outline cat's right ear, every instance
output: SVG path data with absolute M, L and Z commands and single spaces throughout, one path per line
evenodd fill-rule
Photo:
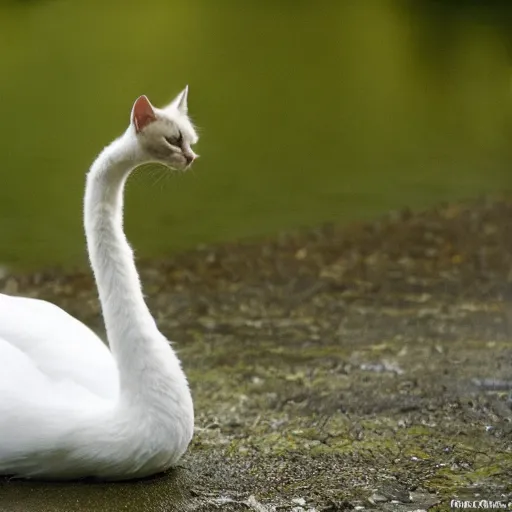
M 131 120 L 135 128 L 136 133 L 140 133 L 145 127 L 156 120 L 156 115 L 154 110 L 152 106 L 147 97 L 144 95 L 138 98 L 135 102 L 133 106 L 131 116 Z

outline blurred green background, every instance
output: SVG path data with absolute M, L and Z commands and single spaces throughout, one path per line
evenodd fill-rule
M 12 1 L 0 4 L 0 142 L 3 156 L 0 172 L 0 266 L 24 268 L 86 262 L 81 215 L 84 174 L 100 149 L 126 129 L 133 100 L 144 92 L 155 105 L 165 104 L 188 83 L 190 87 L 189 107 L 202 135 L 196 151 L 202 155 L 191 173 L 163 178 L 139 175 L 130 181 L 127 193 L 127 232 L 139 256 L 156 256 L 210 242 L 235 239 L 328 220 L 348 221 L 365 218 L 405 205 L 419 209 L 440 201 L 508 191 L 512 184 L 511 62 L 512 32 L 512 2 L 353 0 L 323 1 L 290 0 L 192 1 L 148 0 L 141 2 L 90 1 Z

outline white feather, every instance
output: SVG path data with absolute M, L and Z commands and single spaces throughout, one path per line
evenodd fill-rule
M 92 166 L 87 178 L 84 208 L 84 218 L 88 250 L 98 289 L 109 342 L 109 348 L 87 327 L 54 305 L 40 300 L 0 295 L 0 474 L 51 479 L 71 479 L 90 476 L 106 479 L 121 479 L 143 477 L 166 469 L 176 463 L 186 450 L 193 434 L 194 412 L 187 380 L 176 355 L 169 343 L 159 331 L 144 301 L 132 253 L 123 232 L 122 221 L 124 184 L 130 172 L 139 165 L 156 161 L 170 167 L 186 168 L 194 156 L 189 146 L 198 140 L 191 123 L 182 112 L 154 109 L 144 96 L 135 103 L 130 126 L 122 136 L 104 149 Z M 183 134 L 182 154 L 165 142 L 167 137 L 175 137 L 177 132 Z

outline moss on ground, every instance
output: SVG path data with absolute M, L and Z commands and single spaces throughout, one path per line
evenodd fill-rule
M 413 215 L 408 212 L 395 213 L 373 223 L 346 227 L 326 226 L 266 240 L 206 248 L 161 262 L 139 263 L 150 304 L 163 331 L 175 341 L 192 386 L 197 414 L 197 433 L 180 469 L 143 482 L 120 484 L 45 484 L 5 481 L 0 484 L 0 510 L 46 511 L 61 510 L 227 511 L 250 510 L 340 511 L 362 507 L 379 510 L 446 510 L 454 497 L 512 500 L 512 423 L 508 392 L 512 379 L 512 346 L 509 334 L 512 316 L 512 204 L 503 200 L 450 205 Z M 46 297 L 101 331 L 101 319 L 90 274 L 55 272 L 6 278 L 5 291 Z

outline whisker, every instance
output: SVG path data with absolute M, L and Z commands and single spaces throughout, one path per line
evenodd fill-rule
M 152 187 L 162 182 L 171 173 L 164 165 L 157 163 L 149 163 L 141 166 L 137 169 L 137 176 L 138 180 L 149 180 Z
M 168 170 L 163 170 L 163 171 L 158 173 L 156 180 L 153 182 L 153 186 L 155 186 L 159 184 L 159 183 L 163 185 L 165 182 L 165 180 L 168 176 L 170 174 Z

